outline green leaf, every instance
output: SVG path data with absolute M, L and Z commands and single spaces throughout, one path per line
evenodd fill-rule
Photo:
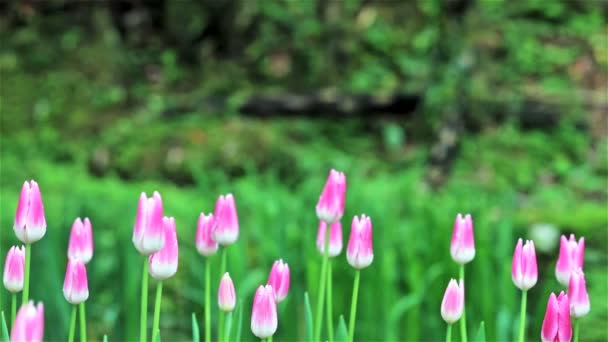
M 243 314 L 243 310 L 242 303 L 241 303 L 238 308 L 238 321 L 236 337 L 235 341 L 241 341 L 242 323 Z
M 2 337 L 3 341 L 9 342 L 9 334 L 5 318 L 4 312 L 3 310 L 0 314 L 1 315 L 2 325 Z
M 340 315 L 339 320 L 338 327 L 337 327 L 335 340 L 338 342 L 346 342 L 348 339 L 348 332 L 346 324 L 343 315 Z
M 200 338 L 199 328 L 195 313 L 192 313 L 192 338 L 193 342 L 198 342 Z
M 305 292 L 304 296 L 305 308 L 305 322 L 306 336 L 306 340 L 309 341 L 313 340 L 313 325 L 312 312 L 309 299 L 308 292 Z
M 477 334 L 475 340 L 475 342 L 485 342 L 486 340 L 485 328 L 485 324 L 484 321 L 481 321 Z

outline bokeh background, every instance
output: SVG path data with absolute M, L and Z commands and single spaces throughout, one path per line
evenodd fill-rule
M 304 291 L 315 304 L 321 258 L 314 245 L 318 223 L 314 208 L 330 167 L 344 171 L 348 177 L 347 204 L 343 225 L 346 239 L 353 215 L 365 213 L 374 219 L 374 265 L 362 272 L 357 330 L 357 340 L 442 340 L 446 329 L 438 311 L 445 287 L 458 272 L 448 253 L 455 214 L 470 212 L 474 216 L 477 256 L 467 268 L 467 317 L 472 337 L 483 319 L 489 340 L 506 341 L 515 337 L 520 296 L 510 279 L 511 256 L 518 236 L 536 241 L 540 283 L 529 292 L 527 337 L 537 341 L 549 292 L 563 290 L 554 277 L 559 235 L 573 233 L 586 239 L 585 267 L 592 310 L 581 322 L 582 341 L 608 340 L 607 251 L 608 146 L 607 99 L 608 48 L 605 1 L 366 0 L 212 1 L 9 1 L 0 2 L 1 140 L 0 210 L 2 261 L 9 246 L 18 242 L 11 229 L 22 181 L 35 178 L 41 186 L 48 225 L 46 237 L 34 245 L 31 297 L 45 302 L 48 340 L 66 340 L 70 308 L 62 294 L 69 230 L 76 216 L 92 218 L 96 251 L 89 268 L 88 332 L 91 340 L 136 340 L 138 335 L 141 258 L 132 245 L 131 236 L 139 192 L 161 191 L 167 215 L 175 216 L 180 240 L 180 264 L 177 276 L 165 282 L 161 330 L 166 342 L 191 338 L 191 312 L 202 318 L 204 261 L 193 245 L 197 214 L 212 211 L 218 194 L 232 192 L 236 197 L 241 227 L 239 242 L 228 250 L 228 265 L 244 310 L 244 340 L 253 340 L 248 324 L 253 292 L 277 257 L 288 261 L 292 272 L 292 288 L 287 301 L 280 305 L 280 322 L 276 340 L 304 340 Z M 348 316 L 354 274 L 343 254 L 334 261 L 334 313 Z M 9 294 L 2 290 L 2 309 L 8 310 Z M 217 283 L 219 257 L 212 258 Z

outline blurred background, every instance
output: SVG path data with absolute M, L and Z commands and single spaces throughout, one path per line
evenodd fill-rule
M 445 327 L 438 310 L 449 278 L 458 276 L 448 251 L 455 214 L 469 212 L 474 216 L 477 257 L 467 267 L 467 319 L 472 337 L 483 319 L 489 340 L 513 340 L 519 313 L 520 293 L 511 282 L 511 256 L 518 237 L 536 241 L 540 281 L 528 294 L 528 338 L 538 340 L 549 292 L 563 290 L 554 277 L 559 235 L 573 233 L 586 239 L 585 269 L 592 310 L 581 322 L 582 341 L 607 341 L 608 163 L 607 116 L 608 34 L 606 2 L 595 1 L 367 0 L 67 1 L 1 1 L 0 6 L 1 137 L 1 260 L 10 246 L 19 242 L 11 231 L 20 188 L 25 180 L 36 179 L 41 186 L 48 226 L 47 235 L 33 246 L 31 297 L 45 302 L 48 340 L 66 340 L 70 308 L 62 294 L 69 230 L 76 216 L 92 219 L 96 251 L 89 268 L 88 332 L 90 340 L 134 340 L 138 337 L 141 258 L 130 241 L 139 193 L 161 191 L 167 215 L 175 216 L 180 240 L 180 267 L 176 276 L 165 282 L 161 324 L 162 339 L 171 341 L 191 338 L 191 312 L 202 322 L 204 258 L 196 253 L 193 241 L 198 213 L 212 211 L 218 194 L 235 194 L 242 233 L 237 244 L 228 249 L 228 266 L 244 309 L 243 338 L 250 341 L 249 317 L 254 289 L 265 280 L 274 259 L 283 258 L 292 270 L 292 288 L 287 301 L 281 304 L 277 340 L 304 340 L 304 291 L 316 302 L 321 257 L 314 246 L 318 223 L 314 208 L 330 167 L 346 172 L 348 183 L 344 233 L 347 239 L 353 215 L 364 213 L 373 218 L 375 258 L 371 267 L 362 272 L 357 330 L 357 340 L 444 340 Z M 334 262 L 334 313 L 348 315 L 354 273 L 342 254 Z M 213 257 L 214 284 L 219 282 L 219 257 Z M 2 309 L 8 310 L 9 294 L 3 289 Z

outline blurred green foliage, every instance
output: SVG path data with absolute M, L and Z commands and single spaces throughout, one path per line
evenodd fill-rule
M 365 213 L 373 217 L 375 257 L 372 267 L 362 272 L 357 330 L 357 340 L 443 340 L 445 329 L 438 310 L 448 280 L 458 272 L 448 253 L 453 219 L 458 212 L 471 212 L 475 220 L 477 256 L 467 269 L 467 316 L 471 335 L 484 320 L 487 340 L 511 340 L 518 323 L 519 293 L 510 280 L 511 255 L 517 237 L 534 238 L 548 247 L 539 251 L 540 283 L 530 291 L 528 338 L 537 340 L 549 292 L 562 289 L 554 278 L 557 233 L 584 235 L 588 246 L 585 266 L 593 310 L 581 323 L 584 341 L 605 341 L 608 337 L 603 327 L 608 319 L 607 262 L 608 144 L 595 98 L 607 68 L 605 9 L 593 2 L 526 1 L 518 2 L 477 1 L 463 12 L 443 1 L 396 2 L 376 1 L 239 1 L 229 2 L 165 2 L 163 33 L 136 24 L 122 37 L 105 6 L 47 13 L 26 3 L 10 2 L 12 20 L 0 22 L 0 66 L 3 86 L 1 99 L 0 214 L 2 252 L 17 241 L 10 229 L 22 181 L 33 178 L 41 184 L 49 228 L 45 238 L 33 246 L 32 297 L 45 302 L 47 315 L 46 336 L 49 340 L 66 340 L 69 308 L 61 292 L 69 230 L 76 216 L 90 216 L 95 232 L 95 256 L 90 265 L 89 334 L 91 339 L 134 340 L 138 332 L 140 258 L 130 240 L 139 192 L 161 191 L 167 214 L 176 218 L 180 240 L 180 272 L 165 284 L 161 328 L 164 341 L 190 339 L 193 312 L 202 319 L 204 261 L 192 245 L 198 213 L 211 211 L 219 193 L 235 193 L 241 226 L 240 242 L 229 248 L 229 267 L 243 311 L 243 339 L 253 340 L 248 325 L 253 291 L 264 280 L 274 259 L 283 258 L 292 268 L 292 291 L 281 307 L 277 340 L 301 340 L 306 338 L 304 292 L 308 291 L 314 304 L 321 258 L 314 245 L 318 223 L 313 209 L 330 167 L 345 171 L 348 181 L 345 238 L 353 215 Z M 339 120 L 298 118 L 263 120 L 239 116 L 236 108 L 257 92 L 307 91 L 325 88 L 380 95 L 403 91 L 419 93 L 424 102 L 413 119 L 380 116 Z M 468 130 L 462 137 L 448 180 L 437 190 L 426 185 L 431 146 L 449 108 L 461 106 L 464 100 Z M 334 263 L 334 323 L 349 310 L 353 272 L 341 255 Z M 517 116 L 527 114 L 526 99 L 546 102 L 559 112 L 559 123 L 547 129 L 523 130 Z M 195 40 L 201 32 L 219 20 L 225 25 L 209 39 Z M 180 115 L 167 115 L 168 109 L 184 105 L 192 110 Z M 213 272 L 218 273 L 219 258 L 213 258 Z M 8 309 L 7 296 L 3 291 L 2 309 Z

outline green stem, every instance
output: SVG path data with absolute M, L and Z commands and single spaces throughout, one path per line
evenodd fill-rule
M 321 341 L 321 335 L 323 316 L 323 306 L 325 298 L 325 289 L 327 281 L 326 279 L 327 275 L 327 266 L 329 258 L 329 246 L 330 226 L 329 222 L 326 226 L 326 231 L 324 245 L 324 251 L 320 277 L 319 294 L 317 304 L 317 310 L 315 320 L 315 337 L 314 341 Z
M 153 323 L 152 342 L 156 341 L 157 334 L 159 333 L 160 325 L 159 327 L 160 321 L 160 311 L 162 295 L 162 291 L 163 285 L 162 281 L 159 281 L 157 287 L 154 314 L 153 319 Z
M 81 342 L 86 342 L 87 338 L 86 331 L 86 327 L 85 308 L 85 302 L 83 302 L 79 304 L 80 314 L 80 338 Z
M 76 305 L 72 305 L 72 309 L 70 321 L 70 325 L 68 338 L 68 342 L 72 342 L 74 341 L 76 322 L 76 315 L 77 307 Z
M 210 295 L 211 291 L 210 286 L 211 282 L 211 278 L 210 267 L 211 263 L 209 257 L 206 258 L 205 275 L 205 299 L 204 308 L 205 314 L 204 312 L 205 318 L 205 342 L 211 342 L 211 316 L 210 311 L 211 303 L 210 305 L 211 297 Z
M 31 248 L 31 243 L 30 245 L 29 243 L 25 245 L 25 260 L 24 281 L 24 285 L 22 297 L 22 304 L 26 304 L 28 302 L 29 298 L 29 290 L 30 270 Z
M 351 308 L 348 333 L 349 333 L 349 341 L 352 342 L 354 341 L 355 319 L 356 315 L 358 295 L 359 286 L 360 278 L 360 270 L 356 270 L 353 288 L 353 291 L 351 303 Z
M 525 332 L 526 309 L 527 301 L 527 292 L 525 289 L 523 292 L 522 290 L 521 305 L 520 321 L 519 338 L 518 342 L 524 342 Z
M 148 269 L 149 265 L 148 262 L 148 258 L 145 258 L 144 261 L 142 277 L 141 301 L 140 322 L 140 341 L 145 342 L 147 337 L 147 312 L 148 290 Z
M 219 315 L 218 326 L 218 341 L 221 342 L 224 340 L 224 312 L 220 311 Z
M 579 330 L 580 332 L 579 325 L 580 319 L 576 318 L 574 320 L 574 338 L 573 342 L 578 342 L 579 340 Z
M 461 341 L 463 342 L 467 342 L 466 320 L 466 309 L 464 306 L 463 309 L 462 316 L 460 320 Z M 460 268 L 460 281 L 461 279 L 464 286 L 465 270 L 465 265 L 461 263 Z
M 271 336 L 267 338 L 267 342 L 272 342 L 273 338 L 273 336 Z
M 327 316 L 328 340 L 329 342 L 333 342 L 334 338 L 334 335 L 332 319 L 333 315 L 332 308 L 332 267 L 331 260 L 328 261 L 327 286 L 327 298 L 326 302 Z
M 226 248 L 222 248 L 221 254 L 221 258 L 220 275 L 220 280 L 226 271 L 227 257 L 227 253 Z
M 446 338 L 446 342 L 451 342 L 452 328 L 452 324 L 448 324 L 447 327 Z
M 11 316 L 11 329 L 13 327 L 16 315 L 17 299 L 17 295 L 14 293 L 12 293 L 12 297 Z

